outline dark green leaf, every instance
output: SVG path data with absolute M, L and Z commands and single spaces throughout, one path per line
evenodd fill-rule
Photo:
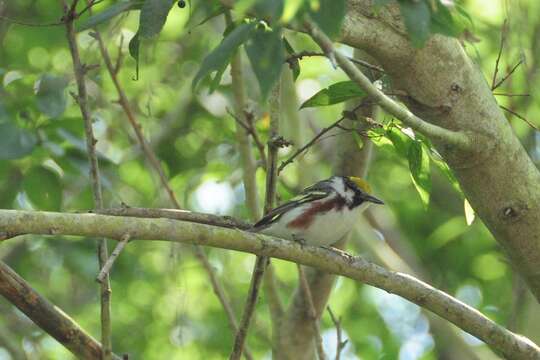
M 261 30 L 257 30 L 254 35 L 246 42 L 245 46 L 246 52 L 250 61 L 255 74 L 258 80 L 261 91 L 262 99 L 265 100 L 268 94 L 280 76 L 282 67 L 285 59 L 282 39 L 280 29 L 274 29 L 273 31 Z
M 320 91 L 303 103 L 300 108 L 324 106 L 335 104 L 346 101 L 350 99 L 362 97 L 366 95 L 364 91 L 355 83 L 352 81 L 343 81 L 331 85 L 327 88 Z
M 420 141 L 413 141 L 409 147 L 409 152 L 408 157 L 409 163 L 409 167 L 414 184 L 424 205 L 427 207 L 429 200 L 431 189 L 430 160 L 429 153 Z
M 256 24 L 252 22 L 253 23 L 243 23 L 230 32 L 216 48 L 209 54 L 205 58 L 198 72 L 194 78 L 192 83 L 192 87 L 195 88 L 200 81 L 214 71 L 220 72 L 224 65 L 226 66 L 230 61 L 231 56 L 233 55 L 237 48 L 249 38 L 255 28 Z
M 24 175 L 23 188 L 28 197 L 32 203 L 41 210 L 45 210 L 56 211 L 60 210 L 62 201 L 62 188 L 60 180 L 57 174 L 49 169 L 41 166 L 37 166 L 32 168 Z
M 447 36 L 456 37 L 460 35 L 464 29 L 460 25 L 459 23 L 455 22 L 453 17 L 449 9 L 444 5 L 438 2 L 437 5 L 431 16 L 431 33 L 439 33 Z
M 135 80 L 138 80 L 139 76 L 139 58 L 140 42 L 139 33 L 136 33 L 130 41 L 128 46 L 130 55 L 136 62 L 136 71 Z
M 67 104 L 66 91 L 66 87 L 68 83 L 67 78 L 55 76 L 54 75 L 46 74 L 40 78 L 36 95 L 37 107 L 42 113 L 52 118 L 56 118 L 63 114 Z
M 112 5 L 105 10 L 101 12 L 91 16 L 82 21 L 76 23 L 76 31 L 83 31 L 94 27 L 109 20 L 123 12 L 135 9 L 140 9 L 144 1 L 142 0 L 136 0 L 132 1 L 122 1 Z
M 404 22 L 409 36 L 414 47 L 422 47 L 430 36 L 431 18 L 431 14 L 429 6 L 424 0 L 420 1 L 400 0 L 399 3 Z
M 289 61 L 289 67 L 291 68 L 293 75 L 293 80 L 296 81 L 296 80 L 300 74 L 301 69 L 300 66 L 298 58 L 294 58 L 293 60 Z M 286 38 L 283 38 L 284 47 L 288 54 L 290 55 L 294 55 L 296 53 L 295 52 L 292 46 L 288 41 Z
M 0 123 L 0 159 L 15 159 L 23 157 L 32 151 L 36 145 L 37 141 L 36 135 L 26 130 L 21 128 L 10 122 Z
M 139 27 L 138 32 L 140 37 L 145 38 L 154 37 L 160 33 L 166 21 L 169 12 L 173 5 L 173 1 L 169 0 L 145 0 L 140 13 Z
M 274 0 L 270 1 L 266 0 L 258 0 L 254 7 L 254 13 L 257 18 L 264 19 L 272 22 L 280 18 L 282 13 L 284 9 L 284 5 L 283 0 Z
M 341 27 L 346 9 L 346 4 L 345 0 L 319 0 L 319 8 L 311 11 L 310 13 L 311 17 L 317 24 L 330 38 L 336 38 L 340 33 Z

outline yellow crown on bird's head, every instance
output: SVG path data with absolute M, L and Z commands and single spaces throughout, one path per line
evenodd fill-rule
M 367 181 L 359 177 L 352 177 L 352 176 L 348 178 L 355 183 L 361 190 L 370 195 L 372 190 L 371 187 Z

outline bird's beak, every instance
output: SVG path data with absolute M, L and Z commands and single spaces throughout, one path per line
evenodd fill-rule
M 381 200 L 373 196 L 369 195 L 365 195 L 364 198 L 364 200 L 377 204 L 385 205 L 383 204 L 385 203 Z

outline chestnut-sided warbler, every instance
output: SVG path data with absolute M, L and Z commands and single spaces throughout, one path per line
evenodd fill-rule
M 355 177 L 334 176 L 328 179 L 320 181 L 304 189 L 300 195 L 272 210 L 254 225 L 254 231 L 315 246 L 328 246 L 336 243 L 352 229 L 360 213 L 372 203 L 383 204 L 383 202 L 370 194 L 369 185 L 363 179 Z

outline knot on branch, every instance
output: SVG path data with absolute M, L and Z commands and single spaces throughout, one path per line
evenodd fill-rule
M 528 206 L 524 203 L 516 202 L 503 207 L 500 212 L 500 216 L 502 220 L 508 223 L 516 222 L 525 215 L 528 210 Z
M 275 136 L 268 141 L 268 145 L 275 148 L 283 148 L 294 145 L 292 141 L 286 139 L 282 136 Z

